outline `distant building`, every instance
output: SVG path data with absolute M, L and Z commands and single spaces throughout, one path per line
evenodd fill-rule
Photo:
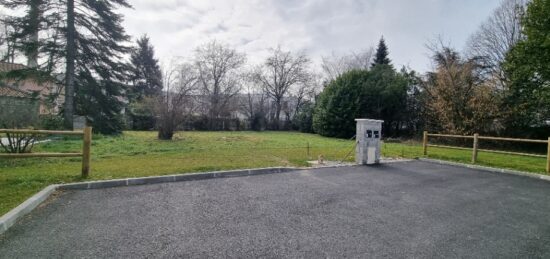
M 6 85 L 0 85 L 0 127 L 12 128 L 33 126 L 38 122 L 39 109 L 39 100 L 35 95 Z
M 64 96 L 62 92 L 63 88 L 52 80 L 44 82 L 38 82 L 32 79 L 24 79 L 20 80 L 11 80 L 0 82 L 0 86 L 6 86 L 12 89 L 16 89 L 23 93 L 27 93 L 39 99 L 39 109 L 38 113 L 41 115 L 45 115 L 58 114 L 64 102 Z M 16 70 L 26 69 L 27 67 L 21 64 L 0 62 L 0 73 L 4 73 Z M 8 91 L 3 92 L 0 92 L 0 97 Z

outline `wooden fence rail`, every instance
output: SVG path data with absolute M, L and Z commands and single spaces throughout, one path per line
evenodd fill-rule
M 476 164 L 479 151 L 494 153 L 515 155 L 535 157 L 546 157 L 547 161 L 546 166 L 546 172 L 550 174 L 550 137 L 546 140 L 527 139 L 515 138 L 490 137 L 488 136 L 480 136 L 477 133 L 471 136 L 467 135 L 459 135 L 439 134 L 429 133 L 426 131 L 424 131 L 423 136 L 423 152 L 424 156 L 428 156 L 428 147 L 448 148 L 453 149 L 468 150 L 472 150 L 472 163 Z M 526 153 L 515 152 L 501 151 L 497 150 L 481 149 L 479 147 L 479 140 L 505 141 L 516 142 L 533 143 L 537 143 L 546 144 L 548 147 L 546 155 L 542 155 Z M 472 148 L 461 147 L 441 145 L 437 145 L 429 144 L 428 141 L 429 137 L 446 138 L 452 138 L 473 139 L 473 143 Z
M 0 129 L 0 134 L 25 134 L 48 135 L 76 135 L 83 136 L 83 145 L 81 153 L 0 153 L 0 158 L 20 158 L 43 157 L 82 157 L 82 177 L 88 177 L 90 170 L 91 153 L 92 129 L 91 127 L 87 127 L 82 131 L 60 131 L 38 130 L 30 130 L 8 129 Z

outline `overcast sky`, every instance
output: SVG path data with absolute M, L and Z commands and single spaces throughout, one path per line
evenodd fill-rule
M 175 56 L 189 57 L 196 46 L 214 39 L 228 44 L 248 54 L 248 60 L 254 64 L 265 58 L 268 50 L 280 44 L 284 49 L 295 51 L 304 51 L 317 63 L 321 56 L 364 49 L 376 45 L 382 34 L 386 39 L 392 61 L 398 67 L 405 65 L 422 72 L 430 68 L 430 64 L 425 44 L 436 36 L 441 35 L 459 49 L 463 48 L 468 37 L 490 14 L 501 0 L 153 0 L 131 0 L 134 9 L 123 10 L 127 32 L 134 37 L 147 33 L 150 37 L 156 49 L 157 56 L 164 62 Z

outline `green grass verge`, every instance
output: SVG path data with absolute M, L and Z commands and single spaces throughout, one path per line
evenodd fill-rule
M 500 154 L 484 152 L 479 152 L 477 162 L 476 164 L 485 166 L 509 169 L 534 173 L 541 174 L 545 174 L 546 159 L 544 158 L 521 156 L 516 155 Z M 398 157 L 413 158 L 422 157 L 422 147 L 420 143 L 410 142 L 405 143 L 384 143 L 382 155 L 388 157 Z M 463 163 L 471 163 L 472 154 L 472 150 L 463 150 L 428 147 L 428 158 L 438 159 Z
M 278 166 L 306 166 L 308 160 L 315 160 L 319 154 L 323 154 L 327 160 L 342 160 L 354 147 L 354 141 L 321 137 L 317 135 L 292 132 L 181 132 L 176 134 L 173 141 L 157 141 L 155 132 L 126 132 L 120 136 L 112 137 L 94 136 L 92 147 L 92 158 L 90 180 L 111 179 L 148 176 L 190 172 Z M 80 174 L 81 158 L 33 158 L 31 159 L 0 159 L 0 215 L 4 214 L 46 186 L 52 184 L 82 181 Z M 479 164 L 539 173 L 544 171 L 545 159 L 480 153 Z M 81 139 L 66 138 L 37 145 L 32 152 L 79 152 L 81 148 Z M 383 147 L 383 156 L 414 158 L 420 156 L 422 151 L 419 145 L 413 142 L 404 144 L 396 143 L 386 143 Z M 430 148 L 430 157 L 468 163 L 471 155 L 468 151 Z M 309 157 L 307 150 L 307 142 L 310 146 Z M 353 160 L 354 152 L 347 160 Z

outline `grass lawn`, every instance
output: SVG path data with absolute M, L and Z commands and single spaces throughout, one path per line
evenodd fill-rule
M 173 141 L 157 141 L 155 132 L 126 132 L 118 137 L 94 136 L 92 147 L 91 180 L 149 176 L 201 171 L 278 166 L 306 166 L 308 160 L 316 160 L 319 154 L 323 154 L 326 160 L 342 160 L 354 147 L 354 141 L 321 137 L 317 135 L 289 132 L 181 132 L 176 134 Z M 0 159 L 0 215 L 4 214 L 49 184 L 82 181 L 80 174 L 81 158 L 33 158 L 31 159 Z M 508 168 L 539 173 L 544 172 L 545 159 L 484 153 L 479 154 L 479 164 L 491 166 Z M 383 155 L 389 157 L 399 157 L 412 158 L 421 156 L 421 147 L 416 143 L 386 143 L 383 147 Z M 81 139 L 63 139 L 37 145 L 32 151 L 36 152 L 79 152 L 81 148 Z M 469 163 L 471 154 L 467 151 L 430 148 L 429 157 Z M 307 146 L 308 142 L 311 148 L 308 158 Z M 354 152 L 348 160 L 353 160 Z

